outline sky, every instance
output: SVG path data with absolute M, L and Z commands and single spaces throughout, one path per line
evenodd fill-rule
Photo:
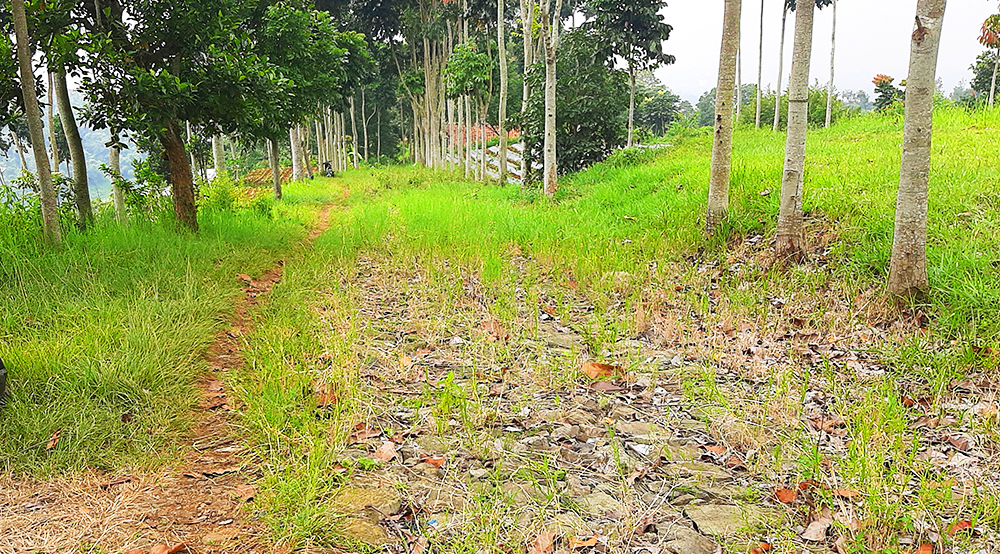
M 881 72 L 902 81 L 908 73 L 910 37 L 914 27 L 917 0 L 838 0 L 835 87 L 839 90 L 864 90 L 873 97 L 872 79 Z M 656 76 L 676 93 L 694 104 L 702 93 L 716 86 L 723 22 L 723 0 L 668 0 L 668 6 L 661 12 L 674 29 L 665 46 L 666 51 L 676 56 L 676 64 L 657 69 Z M 969 67 L 984 49 L 977 41 L 982 23 L 991 13 L 998 13 L 999 0 L 950 0 L 944 19 L 938 73 L 948 94 L 962 80 L 972 79 Z M 764 12 L 763 89 L 774 89 L 777 78 L 782 9 L 783 0 L 763 0 Z M 742 82 L 757 83 L 761 0 L 742 0 Z M 816 12 L 810 82 L 818 80 L 825 86 L 829 79 L 832 9 L 828 7 Z M 786 33 L 783 86 L 786 88 L 791 60 L 794 14 L 789 13 Z

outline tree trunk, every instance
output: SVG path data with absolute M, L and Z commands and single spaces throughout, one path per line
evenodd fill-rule
M 12 133 L 17 151 L 19 156 L 22 172 L 28 172 L 28 168 L 26 162 L 26 153 L 22 142 L 17 134 L 18 133 Z
M 916 27 L 911 37 L 910 69 L 907 79 L 905 117 L 902 157 L 889 281 L 889 292 L 896 296 L 910 298 L 924 296 L 929 290 L 926 253 L 928 197 L 933 115 L 933 100 L 941 30 L 947 0 L 917 0 Z
M 743 83 L 742 78 L 742 45 L 740 44 L 737 49 L 737 81 L 735 89 L 735 120 L 737 124 L 740 121 L 742 112 L 742 87 Z
M 365 88 L 361 87 L 361 104 L 362 126 L 362 130 L 364 137 L 364 151 L 363 158 L 367 164 L 369 157 L 368 121 L 366 109 L 366 99 Z
M 832 6 L 833 14 L 833 27 L 831 39 L 830 78 L 828 85 L 827 101 L 825 119 L 825 126 L 828 127 L 832 124 L 832 113 L 834 94 L 834 80 L 835 62 L 836 40 L 837 3 L 837 0 L 833 0 Z
M 79 229 L 84 230 L 92 224 L 94 217 L 89 189 L 89 184 L 85 152 L 70 101 L 65 72 L 61 71 L 54 74 L 54 83 L 60 118 L 70 151 L 73 177 L 73 185 Z
M 630 90 L 627 143 L 627 147 L 630 148 L 634 146 L 634 128 L 635 106 L 636 80 L 635 71 L 631 63 L 629 63 L 628 72 L 629 76 Z
M 193 151 L 191 151 L 189 155 L 190 159 L 190 166 L 193 175 L 197 171 L 198 165 Z M 186 121 L 186 139 L 189 144 L 192 140 L 193 135 L 191 126 L 190 121 Z
M 500 66 L 500 90 L 498 114 L 499 149 L 498 163 L 500 186 L 507 185 L 508 167 L 507 152 L 508 142 L 506 117 L 507 119 L 508 87 L 509 77 L 505 33 L 505 0 L 498 0 L 498 62 Z
M 291 149 L 292 179 L 293 182 L 298 182 L 305 179 L 305 174 L 302 162 L 302 155 L 300 149 L 300 143 L 298 139 L 297 126 L 293 125 L 289 130 L 289 141 Z
M 465 134 L 465 176 L 468 180 L 473 173 L 472 162 L 472 133 L 474 130 L 474 123 L 472 118 L 471 99 L 467 95 L 464 100 L 465 108 L 466 127 Z
M 306 176 L 311 180 L 314 179 L 310 157 L 310 147 L 308 142 L 309 134 L 306 127 L 301 124 L 297 126 L 297 131 L 296 131 L 299 142 L 299 150 L 302 156 L 302 161 Z
M 542 19 L 542 30 L 544 41 L 546 74 L 545 91 L 544 169 L 544 193 L 552 198 L 556 193 L 558 184 L 557 179 L 558 170 L 557 161 L 556 113 L 556 92 L 557 78 L 556 71 L 557 51 L 559 43 L 559 34 L 561 23 L 560 17 L 562 6 L 562 0 L 556 0 L 555 10 L 549 13 L 549 0 L 542 0 L 543 4 Z
M 195 202 L 194 181 L 190 157 L 185 147 L 185 143 L 178 120 L 168 120 L 163 130 L 157 134 L 167 156 L 170 175 L 175 216 L 178 222 L 192 232 L 198 232 L 197 211 Z
M 808 122 L 808 83 L 812 45 L 812 35 L 815 6 L 814 0 L 796 0 L 795 33 L 791 74 L 789 85 L 789 109 L 785 159 L 780 202 L 775 251 L 776 261 L 783 263 L 802 260 L 804 235 L 802 205 L 805 147 Z
M 268 147 L 269 163 L 272 174 L 272 183 L 275 200 L 282 200 L 282 186 L 280 160 L 280 153 L 277 140 L 267 140 Z
M 54 106 L 56 102 L 53 73 L 50 69 L 48 72 L 48 92 L 47 119 L 49 135 L 49 139 L 52 161 L 52 170 L 57 174 L 60 170 L 60 161 L 58 151 L 58 146 L 54 122 Z
M 223 140 L 220 136 L 216 135 L 212 137 L 213 157 L 215 171 L 216 177 L 219 177 L 222 173 L 226 171 L 226 161 Z
M 125 204 L 123 191 L 119 185 L 119 180 L 121 179 L 120 150 L 118 146 L 111 146 L 109 154 L 109 164 L 112 174 L 112 189 L 117 221 L 124 222 L 127 217 L 127 209 Z
M 786 26 L 788 10 L 787 7 L 783 7 L 781 34 L 779 53 L 779 70 L 777 83 L 777 87 L 775 95 L 775 103 L 773 125 L 773 131 L 778 132 L 780 125 L 780 117 L 781 109 L 780 100 L 782 93 L 783 67 L 784 48 L 786 31 Z
M 61 244 L 61 232 L 58 217 L 57 197 L 53 185 L 51 170 L 45 147 L 44 134 L 36 93 L 34 88 L 35 78 L 31 64 L 32 55 L 30 48 L 26 16 L 23 0 L 12 0 L 12 17 L 15 29 L 17 52 L 25 110 L 41 193 L 41 208 L 43 224 L 43 234 L 49 243 L 57 246 Z
M 381 110 L 378 110 L 377 113 L 376 133 L 377 137 L 377 162 L 381 164 L 382 148 L 382 137 Z
M 724 29 L 721 47 L 716 99 L 716 109 L 710 184 L 706 222 L 706 233 L 712 235 L 716 232 L 718 224 L 726 218 L 729 205 L 729 192 L 731 169 L 732 137 L 734 120 L 733 111 L 737 51 L 739 47 L 740 35 L 741 0 L 725 0 Z
M 522 27 L 523 37 L 523 51 L 524 61 L 522 101 L 521 112 L 522 122 L 525 120 L 529 105 L 530 87 L 528 76 L 534 64 L 532 40 L 534 17 L 534 0 L 521 0 Z M 526 145 L 522 123 L 521 135 L 522 149 L 521 182 L 523 187 L 527 182 L 530 171 L 528 157 L 526 153 Z
M 763 49 L 764 7 L 764 0 L 761 0 L 760 21 L 759 33 L 760 31 L 759 44 L 758 77 L 756 95 L 756 104 L 755 125 L 758 130 L 761 126 L 761 119 L 762 83 L 762 71 Z
M 355 101 L 353 95 L 350 99 L 351 120 L 352 138 L 353 169 L 359 169 L 358 152 L 357 127 L 356 123 L 355 106 Z
M 998 70 L 1000 67 L 1000 51 L 994 54 L 997 56 L 995 61 L 993 73 L 991 81 L 991 87 L 989 99 L 989 107 L 993 109 L 994 104 L 996 89 Z

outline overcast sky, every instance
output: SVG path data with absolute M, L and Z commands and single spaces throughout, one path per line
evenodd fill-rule
M 835 86 L 840 90 L 864 90 L 873 97 L 873 77 L 880 72 L 904 80 L 908 71 L 910 38 L 916 12 L 916 0 L 838 0 Z M 683 98 L 695 103 L 702 93 L 716 86 L 723 21 L 723 0 L 668 0 L 668 6 L 662 13 L 674 28 L 670 40 L 665 43 L 666 50 L 677 57 L 677 64 L 659 69 L 656 74 L 666 85 Z M 961 80 L 971 79 L 969 67 L 983 48 L 977 41 L 982 23 L 990 14 L 998 11 L 998 0 L 950 0 L 945 16 L 938 70 L 948 93 Z M 759 33 L 761 0 L 743 0 L 742 25 L 742 78 L 744 83 L 757 83 Z M 763 86 L 774 88 L 777 79 L 782 5 L 782 0 L 764 0 L 764 41 Z M 832 8 L 816 11 L 810 83 L 818 79 L 824 84 L 828 81 L 832 22 Z M 787 25 L 784 82 L 786 88 L 791 58 L 794 15 L 790 13 Z

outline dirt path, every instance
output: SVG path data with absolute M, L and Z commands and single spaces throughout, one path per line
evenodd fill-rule
M 283 261 L 256 279 L 242 274 L 235 276 L 246 284 L 233 312 L 232 327 L 218 335 L 206 354 L 210 369 L 198 382 L 200 394 L 191 438 L 182 445 L 184 454 L 178 464 L 154 472 L 113 475 L 95 473 L 46 481 L 0 478 L 0 554 L 31 552 L 115 552 L 164 554 L 163 546 L 175 548 L 185 545 L 188 553 L 261 553 L 282 551 L 265 540 L 266 530 L 252 508 L 254 502 L 256 470 L 253 458 L 239 442 L 231 415 L 232 407 L 222 378 L 225 373 L 242 367 L 243 336 L 252 331 L 252 311 L 283 277 Z M 328 218 L 332 205 L 319 211 L 319 223 L 302 243 L 306 247 L 329 227 Z

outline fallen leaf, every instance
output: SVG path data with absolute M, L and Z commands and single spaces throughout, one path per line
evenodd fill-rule
M 355 426 L 355 431 L 350 435 L 349 440 L 351 444 L 356 444 L 381 435 L 382 431 L 368 426 L 367 423 L 360 423 Z
M 45 451 L 50 451 L 54 449 L 58 444 L 61 437 L 61 429 L 57 429 L 51 436 L 45 447 Z
M 131 482 L 132 478 L 131 476 L 124 476 L 119 478 L 115 479 L 103 484 L 99 485 L 100 490 L 106 490 L 114 486 Z
M 625 388 L 608 381 L 599 381 L 589 384 L 590 388 L 598 392 L 601 392 L 607 394 L 621 392 L 625 390 Z
M 826 534 L 834 519 L 828 515 L 824 514 L 817 517 L 806 529 L 801 536 L 804 540 L 818 542 L 826 541 Z
M 147 554 L 147 551 L 142 549 L 135 549 L 127 551 L 123 554 Z
M 409 554 L 423 554 L 427 549 L 429 545 L 429 540 L 425 537 L 420 537 L 410 545 Z
M 374 458 L 387 463 L 396 457 L 397 453 L 395 444 L 391 441 L 385 441 L 377 450 L 374 454 Z
M 844 512 L 839 511 L 834 514 L 834 520 L 849 529 L 855 532 L 859 532 L 861 528 L 861 522 L 855 517 Z
M 654 529 L 656 525 L 656 520 L 651 516 L 646 515 L 637 524 L 633 533 L 637 535 L 642 535 Z
M 848 554 L 848 551 L 846 547 L 848 540 L 847 535 L 841 535 L 835 540 L 834 545 L 837 554 Z
M 620 368 L 617 366 L 593 362 L 588 362 L 583 364 L 582 371 L 591 379 L 595 380 L 620 374 Z
M 253 279 L 248 275 L 240 273 L 242 274 L 236 274 L 236 279 L 240 281 L 242 281 L 248 284 L 252 283 Z
M 510 334 L 506 330 L 500 321 L 493 319 L 488 319 L 490 320 L 483 321 L 480 328 L 489 335 L 494 340 L 505 340 L 509 338 Z
M 949 436 L 947 439 L 949 443 L 959 450 L 967 452 L 969 451 L 971 443 L 970 439 L 968 437 L 958 436 Z
M 823 431 L 831 435 L 842 436 L 846 436 L 848 431 L 844 428 L 846 423 L 840 416 L 834 415 L 817 418 L 810 418 L 806 420 L 814 430 Z
M 435 467 L 439 468 L 443 466 L 446 460 L 444 457 L 436 457 L 429 456 L 421 459 L 422 463 L 426 463 Z
M 164 544 L 154 546 L 150 549 L 149 554 L 174 554 L 178 552 L 187 548 L 187 543 L 179 543 L 173 546 L 168 546 Z
M 834 495 L 847 499 L 852 499 L 856 498 L 861 495 L 859 492 L 851 489 L 833 489 L 832 491 Z
M 596 546 L 598 539 L 596 535 L 594 535 L 586 539 L 579 539 L 575 537 L 570 537 L 568 543 L 569 549 L 572 550 L 589 547 Z
M 542 532 L 537 536 L 528 549 L 528 554 L 549 554 L 553 552 L 555 547 L 554 542 L 556 538 L 556 534 L 552 532 Z
M 790 504 L 794 503 L 797 497 L 798 492 L 794 489 L 780 488 L 775 491 L 775 495 L 779 502 L 786 504 Z
M 964 530 L 971 529 L 972 525 L 970 521 L 966 520 L 962 520 L 954 523 L 948 526 L 947 533 L 949 536 L 953 536 L 957 533 Z
M 759 546 L 755 547 L 751 550 L 751 554 L 764 554 L 772 550 L 774 546 L 769 543 L 765 542 L 760 542 Z
M 234 491 L 234 494 L 243 501 L 248 502 L 252 501 L 255 497 L 257 492 L 257 486 L 249 484 L 239 485 Z
M 725 462 L 725 466 L 731 469 L 746 469 L 745 463 L 739 455 L 733 454 L 728 457 Z
M 923 543 L 915 552 L 915 554 L 934 554 L 934 549 L 932 543 Z
M 728 449 L 726 447 L 717 445 L 703 445 L 703 447 L 710 452 L 720 455 L 725 453 Z

